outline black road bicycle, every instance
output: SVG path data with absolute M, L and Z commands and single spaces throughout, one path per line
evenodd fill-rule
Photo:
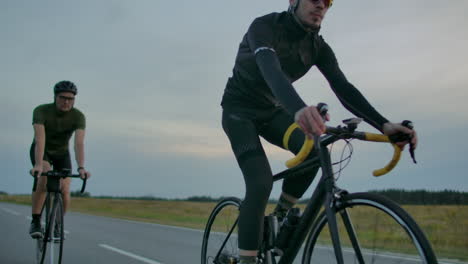
M 378 142 L 402 142 L 406 136 L 401 134 L 389 137 L 383 135 L 356 131 L 357 126 L 363 120 L 356 118 L 344 120 L 344 126 L 327 127 L 326 134 L 313 140 L 306 140 L 299 154 L 287 163 L 289 169 L 274 175 L 274 181 L 306 174 L 320 167 L 322 171 L 322 175 L 303 213 L 298 212 L 299 208 L 292 208 L 281 224 L 273 214 L 265 216 L 263 240 L 258 256 L 259 263 L 270 264 L 288 264 L 293 262 L 303 246 L 302 263 L 340 263 L 424 263 L 433 264 L 438 262 L 427 238 L 412 217 L 396 203 L 382 196 L 370 193 L 350 193 L 337 186 L 329 151 L 327 147 L 337 141 L 355 139 Z M 239 211 L 243 201 L 233 196 L 220 201 L 212 211 L 205 228 L 202 245 L 201 264 L 233 264 L 238 262 L 237 226 Z M 375 176 L 383 175 L 395 167 L 400 158 L 401 149 L 393 143 L 394 151 L 392 161 L 384 168 L 373 172 Z M 315 141 L 318 155 L 313 158 L 305 160 L 313 146 Z M 298 126 L 294 123 L 285 134 L 285 147 L 291 133 Z M 411 122 L 402 123 L 411 128 Z M 413 159 L 415 154 L 411 152 Z
M 57 171 L 53 170 L 48 172 L 42 173 L 42 177 L 47 177 L 47 193 L 45 201 L 41 211 L 41 222 L 45 224 L 45 228 L 42 229 L 42 237 L 36 239 L 36 263 L 40 264 L 47 263 L 61 263 L 63 254 L 64 234 L 64 212 L 63 201 L 60 186 L 60 179 L 69 177 L 72 178 L 80 178 L 79 174 L 75 175 L 71 174 L 70 170 L 65 170 Z M 34 180 L 33 191 L 35 191 L 37 186 L 37 177 L 33 176 Z M 84 192 L 86 185 L 86 179 L 84 179 L 82 184 L 81 193 Z

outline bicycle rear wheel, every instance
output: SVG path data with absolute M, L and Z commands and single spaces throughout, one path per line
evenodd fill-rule
M 238 249 L 237 226 L 241 201 L 240 199 L 234 197 L 230 197 L 222 200 L 216 205 L 211 214 L 206 225 L 203 237 L 201 256 L 201 264 L 212 264 L 214 263 L 219 264 L 237 263 L 239 254 Z
M 338 225 L 338 230 L 345 263 L 430 263 L 437 263 L 436 257 L 426 237 L 410 215 L 394 202 L 381 196 L 369 193 L 357 193 L 346 195 L 340 199 L 335 206 Z M 322 213 L 313 226 L 306 243 L 303 259 L 303 264 L 318 263 L 337 263 L 331 239 L 326 214 Z
M 48 214 L 46 220 L 46 226 L 42 243 L 42 255 L 40 263 L 47 263 L 60 264 L 62 260 L 63 246 L 64 237 L 63 220 L 63 203 L 62 199 L 61 194 L 55 194 L 54 202 L 50 211 L 46 207 Z

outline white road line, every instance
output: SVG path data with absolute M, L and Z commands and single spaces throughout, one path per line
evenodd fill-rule
M 131 223 L 140 224 L 157 226 L 166 228 L 171 229 L 186 231 L 190 231 L 199 233 L 203 233 L 205 231 L 203 230 L 197 229 L 184 227 L 174 226 L 160 224 L 154 223 L 145 222 L 130 220 L 115 218 L 112 219 L 117 220 L 118 220 Z
M 13 210 L 6 208 L 2 207 L 1 209 L 8 213 L 9 213 L 16 216 L 20 215 L 21 214 Z
M 140 256 L 134 254 L 120 249 L 115 248 L 105 244 L 99 244 L 99 246 L 115 252 L 132 258 L 149 264 L 163 264 L 161 263 L 156 261 Z

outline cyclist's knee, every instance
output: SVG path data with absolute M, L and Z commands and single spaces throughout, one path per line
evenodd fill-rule
M 66 178 L 61 180 L 61 190 L 64 195 L 66 194 L 69 195 L 70 191 L 70 186 L 71 180 L 70 178 Z
M 36 191 L 37 192 L 46 192 L 47 177 L 43 176 L 41 177 L 39 177 L 37 182 Z

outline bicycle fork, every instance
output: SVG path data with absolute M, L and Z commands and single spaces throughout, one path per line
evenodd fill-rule
M 319 150 L 322 167 L 323 172 L 325 176 L 324 185 L 326 192 L 326 198 L 324 204 L 328 224 L 336 259 L 338 264 L 344 263 L 344 258 L 340 238 L 337 219 L 337 204 L 340 200 L 342 191 L 338 190 L 335 184 L 330 157 L 326 150 Z M 350 217 L 346 210 L 339 210 L 339 213 L 343 222 L 346 232 L 354 250 L 358 263 L 364 263 L 364 259 L 358 239 Z M 327 155 L 324 155 L 326 151 Z

